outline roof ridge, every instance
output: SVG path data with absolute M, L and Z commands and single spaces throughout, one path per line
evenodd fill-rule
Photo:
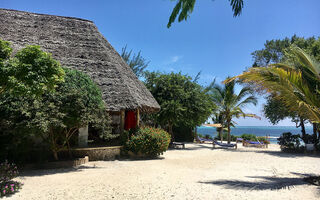
M 26 13 L 31 14 L 43 16 L 50 16 L 63 18 L 76 20 L 83 21 L 87 22 L 94 23 L 93 21 L 86 19 L 75 17 L 62 16 L 58 15 L 48 14 L 35 13 L 35 12 L 22 11 L 13 9 L 1 8 L 0 9 L 1 10 L 9 11 L 12 12 L 10 11 L 15 12 Z

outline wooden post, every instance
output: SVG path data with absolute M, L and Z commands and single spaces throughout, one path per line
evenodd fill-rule
M 125 112 L 126 111 L 122 110 L 120 112 L 120 134 L 123 134 L 124 130 L 125 122 Z
M 137 121 L 136 124 L 138 128 L 140 125 L 140 114 L 139 107 L 136 111 L 136 119 Z

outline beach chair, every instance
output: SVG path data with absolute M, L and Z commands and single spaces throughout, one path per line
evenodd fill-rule
M 211 143 L 214 141 L 211 139 L 202 138 L 198 136 L 197 137 L 197 141 L 201 142 L 199 143 L 203 143 L 207 142 Z
M 243 141 L 243 138 L 237 138 L 236 141 L 236 143 L 241 142 L 239 143 L 243 143 L 244 139 Z
M 178 147 L 182 147 L 180 148 L 185 149 L 185 143 L 181 142 L 171 142 L 169 145 L 170 148 L 174 148 L 174 149 Z
M 237 149 L 237 144 L 229 144 L 223 143 L 213 140 L 213 149 L 217 146 L 215 145 L 225 148 L 233 148 Z
M 252 141 L 244 140 L 243 142 L 243 146 L 248 147 L 252 147 L 263 148 L 267 148 L 267 144 L 264 143 L 259 141 Z

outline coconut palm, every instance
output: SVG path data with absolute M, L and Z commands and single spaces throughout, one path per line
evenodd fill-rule
M 178 15 L 178 22 L 185 20 L 185 22 L 193 11 L 196 1 L 197 0 L 178 0 L 172 12 L 168 22 L 167 27 L 170 28 L 172 23 L 176 20 L 176 19 Z M 233 12 L 233 16 L 235 17 L 240 15 L 242 11 L 244 3 L 243 0 L 229 0 L 230 4 L 231 7 Z
M 310 120 L 314 123 L 320 123 L 320 95 L 319 91 L 320 83 L 320 64 L 313 59 L 298 47 L 292 47 L 289 56 L 290 59 L 285 63 L 274 64 L 267 67 L 262 67 L 252 68 L 238 76 L 231 78 L 225 82 L 233 82 L 236 78 L 242 82 L 250 83 L 258 88 L 274 94 L 281 100 L 283 101 L 290 110 L 298 112 L 300 116 Z
M 232 120 L 235 116 L 236 118 L 243 117 L 257 117 L 257 115 L 244 113 L 242 109 L 246 106 L 250 104 L 257 105 L 257 98 L 252 95 L 253 90 L 249 87 L 243 87 L 237 95 L 235 92 L 235 80 L 227 82 L 223 87 L 215 84 L 211 90 L 212 92 L 212 98 L 214 102 L 218 107 L 217 111 L 223 119 L 223 125 L 226 126 L 228 133 L 228 143 L 230 143 L 231 139 L 230 133 L 231 129 L 230 128 L 236 123 Z

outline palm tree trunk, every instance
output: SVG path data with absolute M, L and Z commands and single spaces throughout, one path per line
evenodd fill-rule
M 302 139 L 305 143 L 306 141 L 306 134 L 304 122 L 304 118 L 303 120 L 300 116 L 300 124 L 302 136 Z
M 230 133 L 231 131 L 230 126 L 231 122 L 229 121 L 227 122 L 228 134 L 228 144 L 232 143 L 231 142 L 231 137 Z
M 223 127 L 219 128 L 219 131 L 221 142 L 223 142 L 223 128 L 221 128 Z
M 315 123 L 313 123 L 313 137 L 315 141 L 317 137 L 317 124 Z

